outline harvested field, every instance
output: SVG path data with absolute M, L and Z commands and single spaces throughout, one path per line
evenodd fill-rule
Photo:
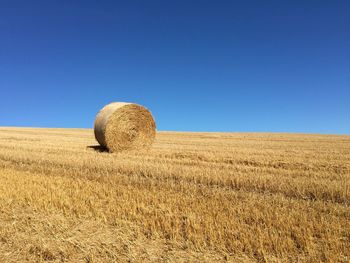
M 2 127 L 0 134 L 0 262 L 40 261 L 99 262 L 129 261 L 134 262 L 203 262 L 224 261 L 241 262 L 291 262 L 300 261 L 317 262 L 321 261 L 348 262 L 350 257 L 350 136 L 258 133 L 189 133 L 159 132 L 151 150 L 109 154 L 100 148 L 94 138 L 93 130 L 83 129 L 56 129 L 8 128 Z

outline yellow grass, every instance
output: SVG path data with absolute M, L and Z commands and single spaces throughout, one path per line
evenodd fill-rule
M 181 133 L 159 132 L 152 150 L 143 152 L 106 153 L 96 146 L 92 130 L 9 128 L 2 127 L 0 131 L 0 262 L 36 261 L 99 262 L 129 261 L 134 262 L 180 262 L 251 261 L 284 262 L 307 261 L 311 262 L 328 261 L 349 262 L 350 255 L 350 136 L 253 133 Z

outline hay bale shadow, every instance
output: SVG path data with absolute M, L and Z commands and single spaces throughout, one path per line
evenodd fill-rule
M 100 145 L 91 145 L 86 147 L 89 149 L 92 149 L 96 151 L 97 152 L 109 152 L 107 148 Z

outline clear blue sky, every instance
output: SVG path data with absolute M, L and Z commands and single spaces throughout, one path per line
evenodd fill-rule
M 140 103 L 149 108 L 155 116 L 159 130 L 211 131 L 258 131 L 332 133 L 350 133 L 350 1 L 327 0 L 276 1 L 202 1 L 151 1 L 28 1 L 6 0 L 0 2 L 0 126 L 79 127 L 92 127 L 95 115 L 102 106 L 112 101 L 127 101 Z

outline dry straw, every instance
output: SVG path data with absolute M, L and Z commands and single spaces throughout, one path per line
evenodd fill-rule
M 152 115 L 149 110 L 142 106 L 137 104 L 121 102 L 115 102 L 107 105 L 97 114 L 94 127 L 95 137 L 101 146 L 106 147 L 111 152 L 117 152 L 125 150 L 136 150 L 150 147 L 154 141 L 156 133 L 156 126 Z

